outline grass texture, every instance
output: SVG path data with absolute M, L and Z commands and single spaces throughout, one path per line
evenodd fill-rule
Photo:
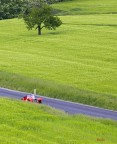
M 115 0 L 64 0 L 63 2 L 52 5 L 54 6 L 52 7 L 58 10 L 54 11 L 59 15 L 80 15 L 95 14 L 117 14 L 117 1 Z
M 55 110 L 51 108 L 46 106 L 28 103 L 20 101 L 7 99 L 3 98 L 0 98 L 0 143 L 3 144 L 46 144 L 79 144 L 77 143 L 83 144 L 87 143 L 94 144 L 99 144 L 103 143 L 108 144 L 116 144 L 117 140 L 116 133 L 117 135 L 117 123 L 116 121 L 97 119 L 92 117 L 78 116 L 70 116 L 61 112 Z
M 53 7 L 57 7 L 65 11 L 70 14 L 74 13 L 76 15 L 68 15 L 60 17 L 63 23 L 63 25 L 55 31 L 49 31 L 44 29 L 42 32 L 42 36 L 38 36 L 35 30 L 31 31 L 27 31 L 23 22 L 21 19 L 4 20 L 0 21 L 0 86 L 29 92 L 33 92 L 33 89 L 36 88 L 38 93 L 43 95 L 74 101 L 97 106 L 117 110 L 117 48 L 116 50 L 117 44 L 116 38 L 117 36 L 117 13 L 116 15 L 117 8 L 117 2 L 114 0 L 71 0 L 54 4 Z M 77 8 L 82 8 L 82 14 L 81 16 Z
M 96 91 L 100 96 L 97 97 L 97 101 L 102 101 L 102 106 L 108 108 L 112 107 L 109 105 L 116 105 L 113 107 L 117 107 L 117 100 L 116 102 L 117 94 L 117 80 L 117 50 L 116 48 L 117 44 L 116 40 L 117 34 L 116 24 L 117 20 L 116 15 L 97 15 L 96 17 L 93 15 L 86 15 L 82 16 L 65 16 L 61 17 L 63 24 L 58 30 L 54 32 L 50 32 L 46 30 L 43 31 L 43 35 L 39 37 L 36 33 L 36 31 L 27 31 L 24 24 L 22 20 L 15 19 L 11 20 L 0 21 L 0 73 L 0 85 L 6 87 L 15 88 L 16 84 L 17 83 L 20 90 L 24 90 L 27 87 L 32 84 L 32 88 L 38 88 L 41 94 L 51 95 L 52 87 L 56 87 L 59 85 L 67 87 L 69 93 L 69 86 L 74 88 L 83 91 L 79 94 L 77 90 L 77 100 L 74 101 L 82 102 L 78 97 L 83 97 L 84 93 L 87 93 L 87 91 L 92 92 L 92 96 L 90 96 L 93 102 L 92 104 L 93 106 L 96 100 L 93 99 L 93 95 Z M 45 84 L 41 87 L 45 87 L 45 92 L 37 85 L 38 81 L 34 84 L 28 80 L 27 83 L 23 81 L 18 82 L 20 77 L 26 77 L 26 79 L 31 79 L 35 81 L 43 80 Z M 60 97 L 61 93 L 58 89 L 57 93 L 57 97 Z M 103 95 L 107 95 L 105 100 L 105 97 L 103 101 Z M 104 105 L 109 99 L 109 103 L 108 103 Z M 73 100 L 74 96 L 70 98 Z M 65 94 L 66 90 L 62 93 Z M 89 101 L 85 103 L 90 103 Z M 49 86 L 49 82 L 51 83 Z M 65 99 L 63 95 L 63 99 Z

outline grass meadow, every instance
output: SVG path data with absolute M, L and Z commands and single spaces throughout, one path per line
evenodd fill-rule
M 57 9 L 56 11 L 63 23 L 56 31 L 49 31 L 45 29 L 42 30 L 42 35 L 38 36 L 36 30 L 28 31 L 23 21 L 20 19 L 0 20 L 0 87 L 4 87 L 28 92 L 32 92 L 36 88 L 38 94 L 61 99 L 78 102 L 86 104 L 110 109 L 117 110 L 117 30 L 117 4 L 116 0 L 66 0 L 63 2 L 54 4 L 53 7 Z M 56 110 L 44 105 L 32 104 L 26 102 L 0 97 L 0 143 L 3 144 L 76 144 L 117 144 L 117 122 L 109 119 L 99 119 L 82 115 L 69 115 L 61 111 Z
M 61 3 L 58 3 L 53 5 L 54 8 L 58 10 L 54 11 L 58 13 L 56 14 L 63 15 L 78 15 L 82 14 L 80 15 L 95 14 L 117 14 L 117 1 L 115 0 L 65 0 Z
M 62 22 L 63 20 L 63 25 L 55 31 L 42 30 L 42 36 L 38 36 L 35 30 L 31 31 L 27 31 L 24 24 L 22 20 L 14 19 L 10 20 L 6 20 L 0 21 L 0 86 L 26 91 L 33 91 L 34 88 L 37 88 L 38 95 L 39 94 L 70 100 L 103 107 L 107 108 L 116 109 L 117 107 L 117 86 L 117 50 L 116 48 L 117 44 L 116 40 L 117 34 L 117 29 L 116 25 L 117 21 L 117 15 L 93 15 L 61 16 Z
M 49 107 L 41 105 L 33 104 L 15 100 L 12 100 L 4 98 L 0 98 L 0 143 L 3 144 L 46 144 L 79 144 L 77 143 L 84 144 L 103 144 L 101 143 L 108 144 L 116 144 L 117 140 L 116 133 L 117 135 L 117 122 L 115 121 L 101 119 L 97 119 L 92 117 L 86 117 L 81 115 L 77 116 L 71 116 L 59 111 L 57 111 Z

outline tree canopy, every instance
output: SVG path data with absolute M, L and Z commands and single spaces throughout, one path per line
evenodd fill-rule
M 50 30 L 55 29 L 57 28 L 55 27 L 59 27 L 62 23 L 60 19 L 56 16 L 54 16 L 52 7 L 46 3 L 44 2 L 37 2 L 36 0 L 36 3 L 34 3 L 28 6 L 26 10 L 24 12 L 22 17 L 23 17 L 25 23 L 26 23 L 28 30 L 34 29 L 32 28 L 38 29 L 38 35 L 41 35 L 41 31 L 45 26 L 45 28 Z

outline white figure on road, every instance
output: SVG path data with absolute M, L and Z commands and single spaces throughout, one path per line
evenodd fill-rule
M 35 95 L 33 94 L 31 94 L 31 97 L 34 101 L 35 99 Z

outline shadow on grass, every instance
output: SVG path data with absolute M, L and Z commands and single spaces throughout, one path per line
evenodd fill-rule
M 68 23 L 64 23 L 62 24 L 73 25 L 77 25 L 90 26 L 106 26 L 117 27 L 117 24 L 76 24 Z
M 52 31 L 47 34 L 52 35 L 59 35 L 65 32 L 59 31 Z
M 37 30 L 33 30 L 33 32 L 28 31 L 28 32 L 24 34 L 20 34 L 21 38 L 22 36 L 27 38 L 34 38 L 32 39 L 39 37 L 47 35 L 58 35 L 64 33 L 63 31 L 57 31 L 57 29 L 55 30 L 49 30 L 51 31 L 47 30 L 47 32 L 44 32 L 42 29 L 42 34 L 40 35 L 38 35 Z M 23 41 L 30 41 L 30 39 L 29 40 L 27 39 Z
M 81 25 L 85 25 L 98 26 L 106 26 L 117 27 L 117 24 L 79 24 Z

